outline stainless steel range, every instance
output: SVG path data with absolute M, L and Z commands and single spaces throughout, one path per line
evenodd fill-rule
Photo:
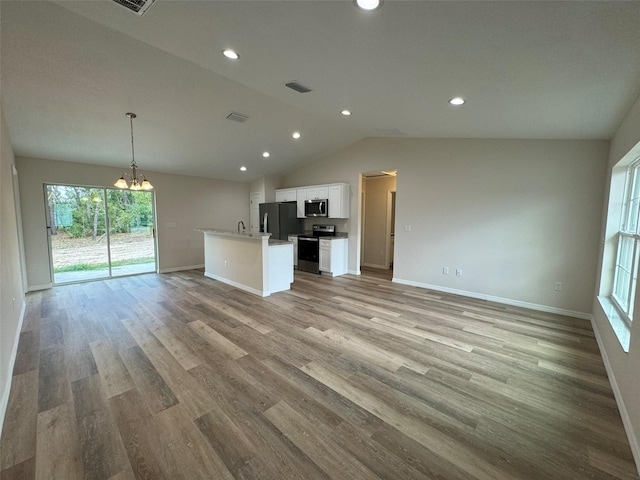
M 319 274 L 319 237 L 330 236 L 335 236 L 335 225 L 325 225 L 313 224 L 311 235 L 298 235 L 298 270 Z

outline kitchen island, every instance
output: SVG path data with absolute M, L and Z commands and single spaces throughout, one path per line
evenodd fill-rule
M 287 241 L 270 239 L 271 233 L 251 233 L 237 232 L 208 228 L 198 228 L 204 235 L 205 276 L 222 282 L 254 294 L 264 297 L 280 291 L 289 290 L 293 279 L 293 244 Z

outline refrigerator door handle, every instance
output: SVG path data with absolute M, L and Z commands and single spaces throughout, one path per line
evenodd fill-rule
M 264 214 L 263 224 L 264 226 L 264 233 L 268 233 L 268 214 L 266 211 Z

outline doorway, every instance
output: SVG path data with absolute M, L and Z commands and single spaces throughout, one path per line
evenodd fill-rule
M 392 276 L 394 258 L 395 222 L 396 174 L 395 170 L 362 173 L 361 262 L 360 269 L 362 274 L 370 274 L 375 272 Z
M 253 233 L 258 233 L 260 230 L 259 207 L 259 203 L 264 203 L 264 194 L 261 192 L 250 192 L 250 231 Z
M 99 187 L 46 184 L 45 189 L 47 223 L 52 279 L 54 285 L 145 273 L 157 272 L 155 232 L 154 192 L 124 190 Z

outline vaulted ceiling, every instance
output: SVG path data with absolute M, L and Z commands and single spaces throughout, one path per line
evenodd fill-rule
M 2 101 L 16 155 L 125 167 L 131 160 L 128 111 L 139 115 L 134 122 L 136 158 L 143 169 L 244 181 L 289 171 L 367 137 L 609 139 L 640 90 L 640 2 L 594 1 L 554 2 L 538 1 L 418 1 L 386 0 L 378 11 L 360 11 L 351 0 L 329 1 L 219 1 L 157 0 L 142 17 L 109 0 L 79 1 L 0 1 Z M 308 93 L 297 93 L 284 85 L 295 80 L 313 89 Z M 233 62 L 220 54 L 224 48 L 234 48 L 241 56 Z M 244 124 L 225 119 L 232 111 L 250 117 Z M 447 102 L 454 96 L 463 96 L 468 103 L 456 108 Z M 342 109 L 350 109 L 352 116 L 341 116 Z M 301 132 L 301 139 L 292 139 L 293 131 Z

